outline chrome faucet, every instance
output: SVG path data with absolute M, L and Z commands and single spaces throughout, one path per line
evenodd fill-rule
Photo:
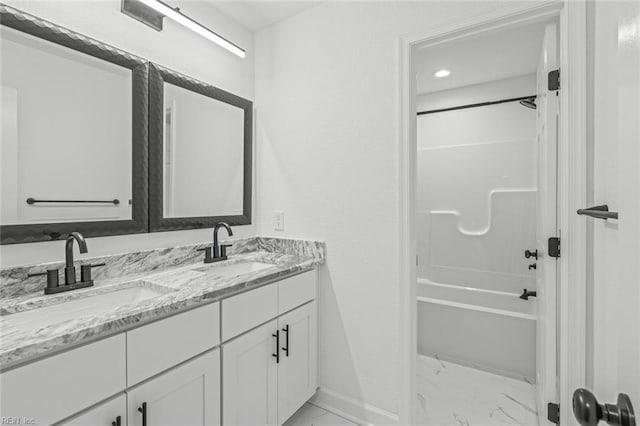
M 234 236 L 231 228 L 226 222 L 220 222 L 215 225 L 213 232 L 213 242 L 212 246 L 205 249 L 205 263 L 212 263 L 227 260 L 226 248 L 231 246 L 231 244 L 227 244 L 219 245 L 218 233 L 220 228 L 225 228 L 229 236 Z

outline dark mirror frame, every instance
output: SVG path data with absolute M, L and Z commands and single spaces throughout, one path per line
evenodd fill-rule
M 147 61 L 123 51 L 0 3 L 0 24 L 48 41 L 129 69 L 132 73 L 132 216 L 130 220 L 71 222 L 39 224 L 0 225 L 0 244 L 11 244 L 65 239 L 70 232 L 79 231 L 86 237 L 106 236 L 148 232 L 148 176 L 147 172 L 148 156 L 148 82 L 149 69 Z
M 155 64 L 151 62 L 149 69 L 149 167 L 150 192 L 149 194 L 150 232 L 206 228 L 212 227 L 219 222 L 226 222 L 230 225 L 251 225 L 252 174 L 253 102 L 200 81 Z M 165 218 L 163 202 L 164 198 L 163 191 L 163 138 L 164 82 L 175 85 L 239 108 L 244 111 L 243 211 L 243 215 L 187 217 Z

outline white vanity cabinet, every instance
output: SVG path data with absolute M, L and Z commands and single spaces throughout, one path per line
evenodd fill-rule
M 199 425 L 220 425 L 220 349 L 214 349 L 133 388 L 127 391 L 128 407 L 128 426 Z
M 247 293 L 222 301 L 223 335 L 225 337 L 225 318 L 239 316 L 241 312 L 254 319 L 254 327 L 267 319 L 267 322 L 222 344 L 223 364 L 223 379 L 222 392 L 224 425 L 241 425 L 256 424 L 277 426 L 282 424 L 314 394 L 317 388 L 317 315 L 316 300 L 317 272 L 313 270 L 281 281 L 271 289 L 277 291 L 277 300 L 267 297 L 274 304 L 273 309 L 279 316 L 273 320 L 265 316 L 269 309 L 252 310 L 256 300 Z M 266 295 L 272 290 L 265 290 Z
M 179 313 L 103 339 L 0 373 L 1 416 L 35 420 L 35 424 L 139 426 L 182 425 L 245 425 L 250 424 L 281 425 L 315 393 L 317 386 L 317 270 L 314 269 L 222 300 Z

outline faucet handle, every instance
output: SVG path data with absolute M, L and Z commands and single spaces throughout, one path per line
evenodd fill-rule
M 210 247 L 208 247 L 197 249 L 197 251 L 204 251 L 205 253 L 205 257 L 204 262 L 207 263 L 211 263 L 213 259 L 212 252 L 212 247 L 208 246 Z
M 47 288 L 55 288 L 59 286 L 59 271 L 56 267 L 55 269 L 49 269 L 46 271 L 47 277 Z
M 103 262 L 104 263 L 86 264 L 81 265 L 81 282 L 84 283 L 88 282 L 92 282 L 92 268 L 97 267 L 105 266 L 107 264 Z
M 233 244 L 223 244 L 220 246 L 221 252 L 221 258 L 226 259 L 227 257 L 227 248 L 233 246 Z
M 33 273 L 26 275 L 29 277 L 41 276 L 46 275 L 47 279 L 46 284 L 47 288 L 55 288 L 59 286 L 59 271 L 56 267 L 52 269 L 48 269 L 43 272 Z

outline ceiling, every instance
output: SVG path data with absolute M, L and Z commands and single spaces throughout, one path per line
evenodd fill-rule
M 255 1 L 232 1 L 206 0 L 226 15 L 232 18 L 250 30 L 254 32 L 300 13 L 323 2 L 321 1 L 273 1 L 269 0 Z
M 528 74 L 535 73 L 540 53 L 546 23 L 542 22 L 522 27 L 495 32 L 482 36 L 475 36 L 424 48 L 418 51 L 416 58 L 417 71 L 417 93 L 422 94 L 503 79 Z M 443 78 L 434 78 L 434 73 L 441 69 L 451 70 L 450 76 Z

